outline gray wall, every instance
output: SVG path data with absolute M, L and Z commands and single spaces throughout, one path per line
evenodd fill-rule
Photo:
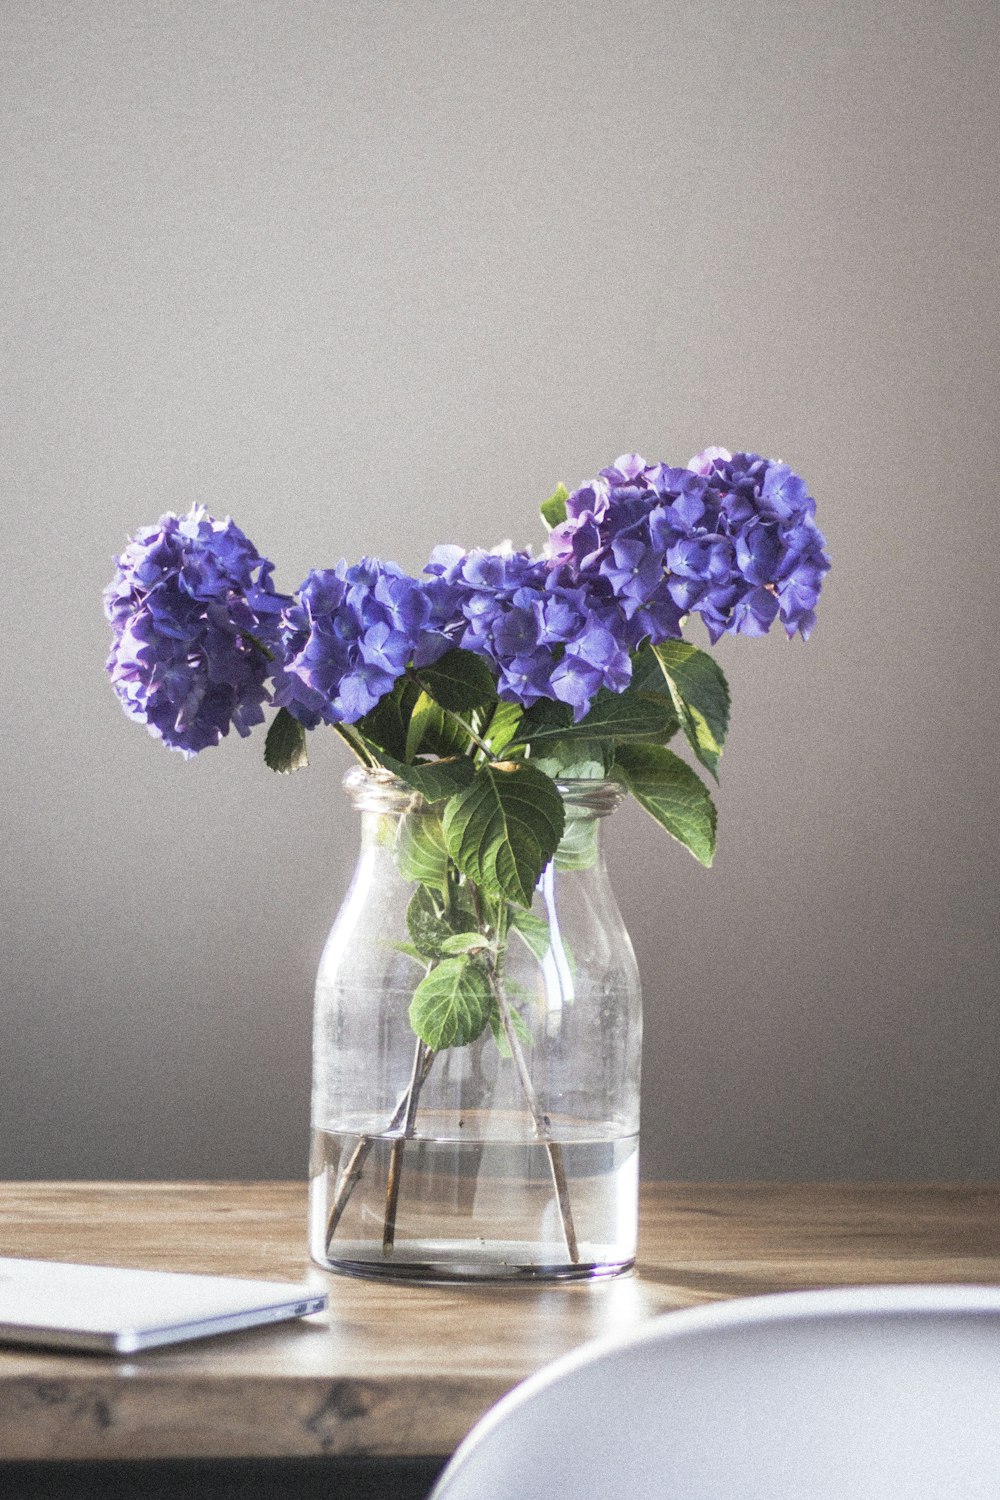
M 260 741 L 233 740 L 187 764 L 124 719 L 101 672 L 108 641 L 98 594 L 129 531 L 198 499 L 234 516 L 294 588 L 308 567 L 374 551 L 417 570 L 435 541 L 538 540 L 535 506 L 559 478 L 573 485 L 626 449 L 681 463 L 710 441 L 784 457 L 809 478 L 836 563 L 812 642 L 724 642 L 737 707 L 724 766 L 718 863 L 706 873 L 632 807 L 616 818 L 609 853 L 648 992 L 643 1146 L 647 1174 L 718 1177 L 996 1176 L 997 960 L 996 379 L 1000 16 L 993 0 L 851 4 L 668 0 L 621 3 L 319 3 L 315 0 L 6 0 L 0 13 L 4 224 L 4 825 L 0 1172 L 9 1176 L 302 1176 L 306 1153 L 311 975 L 351 865 L 355 833 L 339 789 L 341 747 L 318 736 L 309 773 L 278 779 L 262 767 Z

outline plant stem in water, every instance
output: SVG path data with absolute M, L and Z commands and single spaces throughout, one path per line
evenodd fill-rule
M 503 1028 L 533 1122 L 536 1138 L 545 1144 L 568 1254 L 572 1263 L 579 1263 L 579 1253 L 561 1145 L 551 1140 L 549 1119 L 540 1108 L 515 1028 L 499 971 L 499 961 L 494 961 L 487 968 L 489 980 Z M 502 954 L 507 934 L 506 905 L 501 903 L 497 917 L 496 934 L 498 952 Z M 479 892 L 471 885 L 471 892 L 480 930 L 488 935 Z
M 352 1191 L 360 1177 L 365 1163 L 377 1137 L 365 1135 L 358 1141 L 341 1175 L 328 1218 L 326 1233 L 326 1247 L 328 1251 Z M 397 1129 L 406 1119 L 413 1091 L 412 1083 L 401 1099 L 387 1127 L 388 1132 Z M 433 1050 L 425 1047 L 413 1102 L 414 1111 L 419 1091 L 428 1074 L 435 1055 Z
M 513 1024 L 507 999 L 495 972 L 490 969 L 490 981 L 504 1031 L 518 1073 L 521 1086 L 533 1120 L 536 1137 L 545 1143 L 569 1259 L 575 1264 L 579 1262 L 579 1252 L 569 1195 L 561 1144 L 550 1139 L 550 1122 L 540 1107 L 530 1077 L 522 1049 Z
M 416 1107 L 422 1081 L 424 1055 L 428 1050 L 425 1043 L 418 1036 L 414 1056 L 411 1077 L 405 1100 L 402 1135 L 394 1140 L 391 1151 L 387 1186 L 383 1241 L 383 1255 L 390 1256 L 394 1246 L 395 1229 L 402 1164 L 405 1141 L 413 1136 Z

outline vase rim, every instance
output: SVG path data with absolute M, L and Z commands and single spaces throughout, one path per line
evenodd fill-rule
M 386 768 L 356 765 L 349 768 L 342 777 L 342 785 L 357 810 L 402 815 L 430 806 L 424 796 Z M 597 778 L 556 777 L 555 783 L 568 810 L 577 810 L 596 816 L 604 816 L 614 811 L 627 796 L 627 790 L 621 782 L 611 777 Z

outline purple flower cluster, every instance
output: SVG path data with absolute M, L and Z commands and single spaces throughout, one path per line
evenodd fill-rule
M 262 704 L 270 700 L 266 683 L 271 668 L 269 657 L 278 651 L 278 625 L 285 598 L 274 591 L 270 576 L 272 568 L 231 520 L 217 521 L 200 506 L 181 518 L 171 513 L 139 532 L 116 561 L 116 576 L 104 593 L 105 612 L 113 627 L 113 646 L 106 666 L 125 711 L 168 745 L 190 757 L 207 746 L 216 745 L 232 725 L 242 737 L 263 720 Z
M 477 550 L 467 553 L 452 547 L 436 548 L 426 570 L 440 585 L 443 600 L 449 593 L 455 643 L 486 658 L 497 671 L 499 697 L 528 706 L 542 697 L 571 705 L 576 721 L 583 717 L 601 687 L 621 692 L 631 680 L 631 666 L 627 647 L 622 638 L 620 610 L 599 600 L 590 600 L 586 586 L 563 586 L 545 559 L 533 559 L 526 552 Z
M 779 616 L 789 636 L 811 633 L 823 575 L 830 565 L 804 482 L 787 467 L 753 455 L 708 449 L 684 469 L 648 464 L 636 454 L 625 455 L 568 498 L 566 521 L 554 529 L 549 540 L 549 563 L 560 583 L 587 587 L 592 602 L 618 606 L 624 618 L 623 638 L 632 648 L 647 636 L 653 643 L 680 635 L 682 619 L 691 612 L 701 614 L 713 643 L 724 633 L 764 635 Z
M 368 713 L 412 663 L 423 666 L 438 658 L 453 642 L 443 631 L 449 599 L 444 599 L 428 584 L 410 578 L 393 564 L 365 558 L 350 568 L 343 559 L 334 569 L 312 571 L 285 612 L 283 624 L 282 666 L 276 670 L 274 699 L 309 729 L 323 723 L 353 723 Z
M 730 454 L 724 449 L 711 447 L 691 460 L 690 469 L 705 476 L 713 493 L 721 493 L 721 527 L 735 541 L 737 568 L 748 590 L 734 603 L 728 629 L 751 635 L 764 635 L 777 614 L 790 639 L 797 632 L 806 640 L 812 631 L 824 575 L 831 567 L 824 536 L 815 524 L 815 505 L 803 479 L 784 464 L 752 454 Z
M 104 595 L 115 638 L 107 667 L 125 710 L 170 746 L 190 756 L 235 728 L 242 736 L 263 720 L 262 705 L 273 700 L 306 726 L 355 722 L 371 711 L 410 667 L 428 665 L 454 645 L 478 653 L 494 668 L 500 697 L 528 706 L 542 698 L 565 703 L 579 722 L 602 688 L 621 693 L 631 680 L 630 652 L 644 643 L 679 637 L 685 616 L 699 613 L 713 642 L 726 633 L 764 635 L 778 618 L 788 634 L 809 637 L 828 559 L 805 483 L 783 463 L 713 447 L 680 470 L 627 454 L 567 498 L 567 519 L 552 531 L 545 557 L 534 559 L 528 552 L 436 549 L 420 581 L 375 558 L 311 572 L 294 599 L 274 592 L 270 565 L 231 520 L 216 521 L 200 506 L 184 517 L 169 514 L 136 536 L 116 563 L 116 576 Z

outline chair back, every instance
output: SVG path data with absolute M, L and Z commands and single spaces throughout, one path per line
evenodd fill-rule
M 734 1301 L 663 1315 L 628 1337 L 596 1341 L 541 1370 L 498 1403 L 471 1432 L 439 1479 L 430 1500 L 1000 1500 L 1000 1288 L 917 1286 L 790 1293 Z

